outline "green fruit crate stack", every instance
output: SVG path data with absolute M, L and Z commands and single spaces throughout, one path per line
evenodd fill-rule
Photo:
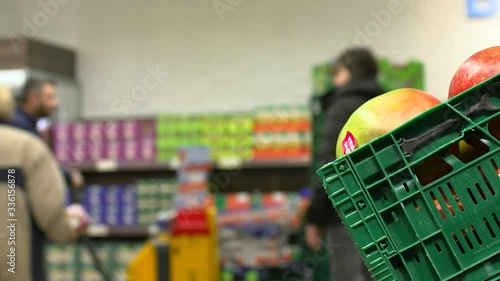
M 402 88 L 411 88 L 423 90 L 424 88 L 424 66 L 422 62 L 416 61 L 410 61 L 405 64 L 395 64 L 387 59 L 380 59 L 378 62 L 379 74 L 379 81 L 383 88 L 387 91 Z
M 46 246 L 47 256 L 47 268 L 48 280 L 55 281 L 101 281 L 102 277 L 95 268 L 89 252 L 86 247 L 78 245 L 51 245 Z M 97 253 L 103 263 L 103 265 L 108 271 L 112 273 L 114 280 L 126 280 L 126 270 L 129 264 L 141 248 L 143 243 L 121 243 L 104 242 L 100 243 L 96 243 Z
M 500 130 L 491 124 L 498 123 L 500 116 L 500 74 L 431 109 L 391 132 L 322 167 L 318 173 L 333 205 L 342 219 L 371 273 L 376 280 L 411 280 L 418 281 L 441 280 L 500 280 L 500 209 L 498 202 L 500 191 L 500 179 L 496 171 L 500 165 Z M 465 159 L 458 151 L 458 142 L 473 139 L 475 159 Z

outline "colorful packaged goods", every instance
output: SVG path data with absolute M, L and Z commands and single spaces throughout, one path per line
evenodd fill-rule
M 128 162 L 146 162 L 155 161 L 156 155 L 155 147 L 156 129 L 154 120 L 132 120 L 130 121 L 109 121 L 103 122 L 99 121 L 83 122 L 68 124 L 55 124 L 53 134 L 53 147 L 58 160 L 66 164 L 93 164 L 101 160 L 110 160 Z
M 46 248 L 46 255 L 48 280 L 55 281 L 101 281 L 102 277 L 96 269 L 88 249 L 83 245 L 76 244 L 62 245 L 49 244 Z M 97 254 L 103 265 L 108 272 L 112 274 L 113 280 L 127 280 L 126 270 L 129 264 L 141 248 L 142 243 L 108 242 L 96 242 L 95 246 Z
M 281 158 L 292 158 L 309 157 L 311 148 L 311 117 L 307 106 L 287 106 L 275 106 L 261 107 L 256 110 L 254 129 L 254 155 L 255 159 Z
M 154 223 L 157 213 L 163 210 L 168 210 L 174 208 L 174 197 L 178 189 L 177 179 L 139 179 L 136 184 L 92 185 L 86 188 L 84 195 L 83 203 L 91 218 L 92 223 L 113 226 L 124 226 L 147 225 Z
M 244 193 L 222 194 L 215 196 L 214 202 L 218 210 L 217 222 L 220 228 L 219 237 L 221 262 L 223 266 L 235 264 L 241 267 L 246 267 L 260 269 L 272 267 L 285 267 L 291 263 L 296 255 L 298 248 L 287 244 L 288 237 L 294 229 L 294 219 L 297 215 L 297 210 L 301 202 L 299 194 L 278 192 L 270 193 Z M 240 253 L 245 253 L 244 257 Z

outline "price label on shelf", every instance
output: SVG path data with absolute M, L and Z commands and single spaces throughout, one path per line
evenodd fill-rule
M 179 169 L 180 165 L 180 160 L 177 158 L 175 158 L 169 161 L 169 166 L 174 170 L 175 170 Z
M 154 236 L 160 233 L 161 231 L 160 227 L 158 225 L 154 224 L 147 226 L 147 231 L 150 236 Z
M 108 159 L 104 160 L 100 160 L 95 163 L 95 169 L 100 172 L 105 172 L 116 171 L 118 168 L 118 162 L 115 160 Z
M 241 168 L 243 163 L 242 159 L 238 158 L 234 158 L 226 157 L 227 158 L 222 158 L 217 161 L 217 167 L 221 169 L 225 169 L 232 170 Z
M 99 237 L 106 237 L 108 234 L 109 236 L 109 227 L 106 225 L 90 225 L 87 230 L 87 234 L 90 236 Z

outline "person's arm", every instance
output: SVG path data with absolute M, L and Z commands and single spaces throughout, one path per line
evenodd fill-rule
M 27 165 L 26 174 L 26 188 L 28 196 L 28 201 L 31 211 L 36 223 L 45 234 L 49 241 L 63 243 L 75 241 L 78 237 L 78 231 L 71 225 L 70 220 L 65 207 L 66 191 L 60 171 L 56 162 L 47 146 L 37 139 L 34 145 L 29 151 L 32 155 L 28 156 L 30 160 Z
M 63 175 L 64 181 L 67 185 L 67 186 L 71 186 L 71 170 L 67 167 L 63 166 L 65 165 L 60 165 L 60 170 L 61 170 Z
M 72 189 L 73 190 L 77 190 L 83 187 L 84 183 L 84 179 L 82 174 L 81 173 L 78 169 L 70 168 L 61 164 L 60 163 L 60 168 L 62 172 L 66 185 Z

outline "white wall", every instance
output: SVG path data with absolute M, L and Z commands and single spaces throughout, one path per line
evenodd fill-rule
M 427 0 L 421 4 L 416 1 L 411 10 L 402 16 L 407 17 L 401 25 L 392 24 L 387 28 L 387 32 L 381 35 L 375 43 L 376 49 L 379 50 L 379 54 L 402 60 L 411 57 L 415 57 L 425 62 L 426 72 L 426 90 L 442 99 L 446 99 L 450 82 L 453 75 L 462 62 L 475 52 L 490 46 L 500 45 L 500 13 L 492 18 L 478 19 L 471 19 L 466 16 L 465 1 L 455 1 L 453 5 L 448 1 L 433 1 Z
M 247 110 L 258 104 L 289 103 L 306 103 L 311 88 L 310 77 L 311 67 L 332 57 L 346 45 L 359 42 L 359 29 L 375 24 L 374 34 L 367 38 L 377 54 L 399 61 L 415 58 L 425 62 L 427 90 L 442 99 L 446 98 L 449 81 L 459 64 L 475 51 L 493 45 L 500 45 L 500 16 L 484 19 L 468 19 L 463 2 L 402 0 L 401 12 L 392 15 L 388 24 L 375 22 L 373 12 L 388 10 L 389 0 L 342 1 L 322 0 L 309 1 L 297 0 L 219 0 L 215 3 L 228 3 L 239 4 L 219 17 L 212 0 L 205 1 L 183 0 L 120 0 L 94 1 L 66 0 L 70 3 L 61 6 L 60 12 L 39 32 L 38 36 L 71 46 L 77 46 L 80 58 L 79 73 L 84 95 L 84 117 L 103 117 L 121 115 L 150 115 L 161 112 L 230 111 Z M 148 77 L 148 68 L 157 68 L 169 74 L 157 85 L 151 85 L 134 102 L 132 92 L 139 91 L 144 79 Z M 39 5 L 27 4 L 26 0 L 20 5 L 22 14 L 34 13 Z M 121 98 L 131 98 L 127 105 Z
M 28 37 L 32 37 L 48 41 L 71 48 L 78 48 L 80 15 L 79 10 L 79 4 L 80 0 L 40 0 L 36 1 L 20 0 L 0 0 L 0 36 L 11 36 L 15 35 Z
M 17 20 L 19 12 L 18 6 L 18 2 L 13 0 L 2 0 L 0 3 L 0 36 L 7 36 L 10 32 L 14 32 L 19 25 L 19 23 Z
M 80 34 L 79 30 L 80 22 L 80 0 L 34 0 L 26 1 L 19 1 L 19 5 L 22 15 L 22 25 L 21 34 L 35 37 L 53 42 L 67 47 L 78 48 L 79 38 Z M 29 24 L 27 22 L 31 23 L 32 29 L 28 28 Z

